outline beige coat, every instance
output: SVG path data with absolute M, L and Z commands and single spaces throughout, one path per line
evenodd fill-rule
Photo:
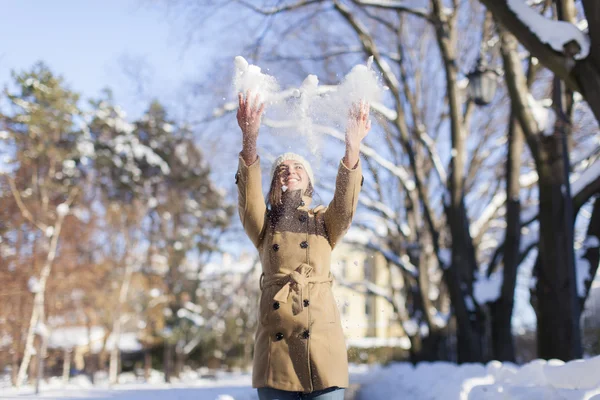
M 333 279 L 330 270 L 331 253 L 336 243 L 340 241 L 350 225 L 355 212 L 362 183 L 362 176 L 360 160 L 352 171 L 340 162 L 333 199 L 328 208 L 321 206 L 310 209 L 311 197 L 300 197 L 300 191 L 291 192 L 286 199 L 284 216 L 272 227 L 265 203 L 261 182 L 260 159 L 248 167 L 240 156 L 236 179 L 239 197 L 239 214 L 246 233 L 258 250 L 262 265 L 261 287 L 262 291 L 259 306 L 259 321 L 255 339 L 252 382 L 254 388 L 269 387 L 288 391 L 311 392 L 335 386 L 348 387 L 348 370 L 347 351 L 338 308 L 331 289 Z

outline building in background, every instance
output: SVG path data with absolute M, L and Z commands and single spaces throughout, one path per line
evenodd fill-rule
M 387 299 L 381 296 L 366 293 L 369 286 L 380 293 L 390 297 L 391 283 L 402 285 L 400 274 L 392 274 L 385 259 L 380 253 L 372 252 L 367 252 L 355 245 L 344 242 L 337 246 L 332 255 L 332 272 L 334 276 L 333 291 L 339 307 L 341 320 L 347 339 L 348 347 L 403 347 L 410 346 L 408 338 L 402 337 L 403 331 L 392 306 Z

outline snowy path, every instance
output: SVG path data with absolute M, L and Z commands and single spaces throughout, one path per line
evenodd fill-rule
M 144 388 L 143 387 L 131 388 L 120 388 L 116 390 L 97 389 L 77 390 L 52 390 L 43 393 L 38 396 L 26 394 L 6 397 L 0 394 L 0 399 L 60 399 L 83 400 L 95 399 L 128 400 L 163 400 L 167 399 L 172 400 L 217 400 L 257 400 L 258 398 L 255 391 L 249 387 L 225 387 L 183 388 L 157 388 L 149 385 Z

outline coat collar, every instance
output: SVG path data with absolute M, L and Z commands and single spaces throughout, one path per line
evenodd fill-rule
M 308 210 L 312 202 L 312 197 L 306 195 L 300 190 L 295 190 L 283 193 L 282 200 L 284 209 L 291 209 Z

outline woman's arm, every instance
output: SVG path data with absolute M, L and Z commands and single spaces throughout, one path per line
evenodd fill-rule
M 362 101 L 358 106 L 354 106 L 351 110 L 346 134 L 346 148 L 344 157 L 340 163 L 336 180 L 336 186 L 333 199 L 329 206 L 324 213 L 324 219 L 330 243 L 333 249 L 349 228 L 358 203 L 358 196 L 362 186 L 362 169 L 359 156 L 360 144 L 369 132 L 371 125 L 369 118 L 370 106 Z
M 266 207 L 262 191 L 260 160 L 257 154 L 256 146 L 262 113 L 264 109 L 264 103 L 259 106 L 259 96 L 255 95 L 253 104 L 251 104 L 251 92 L 247 91 L 245 99 L 243 94 L 239 93 L 239 105 L 237 116 L 238 123 L 242 132 L 242 150 L 240 154 L 238 168 L 236 175 L 236 182 L 238 189 L 238 212 L 245 231 L 255 246 L 259 245 L 264 229 Z
M 241 130 L 242 130 L 242 150 L 241 155 L 248 166 L 252 164 L 258 159 L 256 146 L 262 114 L 265 106 L 263 103 L 259 105 L 259 94 L 255 95 L 253 104 L 251 104 L 251 96 L 252 94 L 248 89 L 245 100 L 243 93 L 238 93 L 239 106 L 237 114 L 237 120 Z

